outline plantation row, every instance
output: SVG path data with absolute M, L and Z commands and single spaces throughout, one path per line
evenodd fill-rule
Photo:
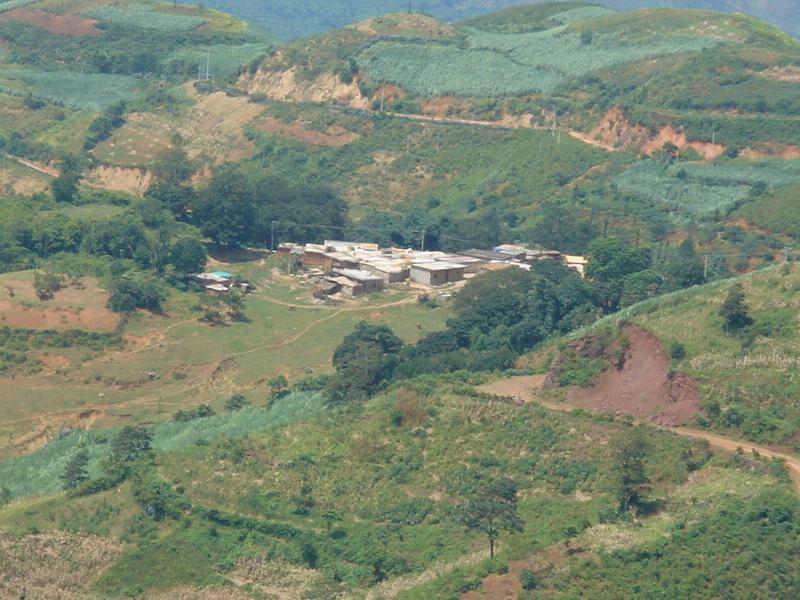
M 152 5 L 130 5 L 123 8 L 108 6 L 99 7 L 83 12 L 86 16 L 103 21 L 111 22 L 112 24 L 127 27 L 135 27 L 154 30 L 169 33 L 176 33 L 190 31 L 199 27 L 205 23 L 205 19 L 197 16 L 173 14 L 161 11 L 156 11 Z
M 548 30 L 517 34 L 502 34 L 482 32 L 475 29 L 463 29 L 467 36 L 466 42 L 458 45 L 437 45 L 395 41 L 380 41 L 358 56 L 358 64 L 373 80 L 396 84 L 415 94 L 429 96 L 449 94 L 464 96 L 496 96 L 521 94 L 533 92 L 551 92 L 569 80 L 618 65 L 654 57 L 702 50 L 719 44 L 715 39 L 682 35 L 669 35 L 640 42 L 628 40 L 615 33 L 591 34 L 568 33 L 565 25 Z
M 0 81 L 9 83 L 9 88 L 16 91 L 15 95 L 31 93 L 36 96 L 74 108 L 84 110 L 101 111 L 121 101 L 129 101 L 136 96 L 137 78 L 130 76 L 99 73 L 80 73 L 68 71 L 44 71 L 33 68 L 0 66 Z
M 649 159 L 638 162 L 614 179 L 620 188 L 632 193 L 673 206 L 677 209 L 699 216 L 709 216 L 718 211 L 726 211 L 747 199 L 758 189 L 788 185 L 800 177 L 800 161 L 765 160 L 761 161 L 720 161 L 712 163 L 678 163 L 666 164 L 660 160 Z

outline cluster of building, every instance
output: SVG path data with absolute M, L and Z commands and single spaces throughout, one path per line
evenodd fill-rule
M 436 287 L 462 281 L 482 271 L 497 270 L 514 267 L 528 269 L 539 260 L 552 260 L 573 268 L 583 276 L 586 263 L 585 257 L 566 255 L 557 251 L 537 250 L 507 243 L 488 250 L 469 250 L 453 254 L 437 251 L 422 251 L 394 248 L 380 248 L 378 244 L 341 241 L 326 241 L 322 244 L 281 244 L 276 251 L 280 255 L 292 257 L 306 268 L 319 276 L 320 283 L 317 292 L 319 296 L 338 294 L 349 297 L 380 290 L 390 285 L 408 282 L 425 287 Z

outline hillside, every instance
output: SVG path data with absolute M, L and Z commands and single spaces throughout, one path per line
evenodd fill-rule
M 574 340 L 546 360 L 554 361 L 548 390 L 544 395 L 596 410 L 607 410 L 671 425 L 689 425 L 739 438 L 799 450 L 800 416 L 795 403 L 798 350 L 796 345 L 798 269 L 790 263 L 753 273 L 734 281 L 725 281 L 680 292 L 635 305 L 576 334 Z M 742 283 L 749 323 L 739 331 L 726 330 L 720 310 L 732 287 Z M 628 344 L 624 360 L 614 368 L 604 361 L 613 354 L 613 347 L 620 340 Z M 582 388 L 569 387 L 579 372 Z M 659 397 L 662 384 L 675 389 Z M 631 330 L 632 326 L 649 333 L 641 334 Z M 533 362 L 544 360 L 544 354 L 538 354 Z
M 465 2 L 454 3 L 441 0 L 415 0 L 410 3 L 403 0 L 395 0 L 379 2 L 372 0 L 339 0 L 323 3 L 306 1 L 302 2 L 272 2 L 266 5 L 256 0 L 212 0 L 206 5 L 258 23 L 275 32 L 284 40 L 304 37 L 340 27 L 356 21 L 389 12 L 409 9 L 432 15 L 444 21 L 451 22 L 481 14 L 490 13 L 506 7 L 518 4 L 538 4 L 547 0 L 469 0 Z M 690 8 L 728 12 L 735 11 L 746 13 L 773 24 L 794 35 L 800 34 L 800 19 L 792 0 L 597 0 L 593 3 L 621 10 L 633 10 L 652 7 Z

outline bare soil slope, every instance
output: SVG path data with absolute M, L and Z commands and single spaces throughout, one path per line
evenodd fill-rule
M 602 374 L 594 385 L 588 388 L 573 388 L 568 391 L 567 397 L 571 405 L 596 411 L 602 411 L 631 416 L 638 420 L 645 420 L 672 427 L 685 424 L 691 420 L 700 409 L 695 382 L 683 374 L 670 374 L 668 357 L 660 341 L 652 334 L 638 327 L 630 326 L 623 331 L 628 341 L 621 368 L 612 367 Z

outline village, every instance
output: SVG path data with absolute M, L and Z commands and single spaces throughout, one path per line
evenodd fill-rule
M 454 253 L 396 248 L 382 248 L 376 243 L 327 240 L 321 244 L 306 244 L 284 243 L 278 246 L 275 253 L 286 259 L 287 270 L 291 275 L 303 278 L 316 284 L 313 294 L 318 300 L 331 300 L 351 298 L 399 286 L 423 291 L 447 287 L 457 287 L 481 272 L 515 268 L 528 270 L 538 261 L 553 261 L 574 269 L 583 277 L 587 262 L 586 257 L 564 254 L 556 250 L 532 249 L 521 245 L 504 244 L 488 249 L 473 249 Z M 246 292 L 251 291 L 251 285 L 228 272 L 217 271 L 195 275 L 193 279 L 212 295 L 224 295 L 234 288 Z

